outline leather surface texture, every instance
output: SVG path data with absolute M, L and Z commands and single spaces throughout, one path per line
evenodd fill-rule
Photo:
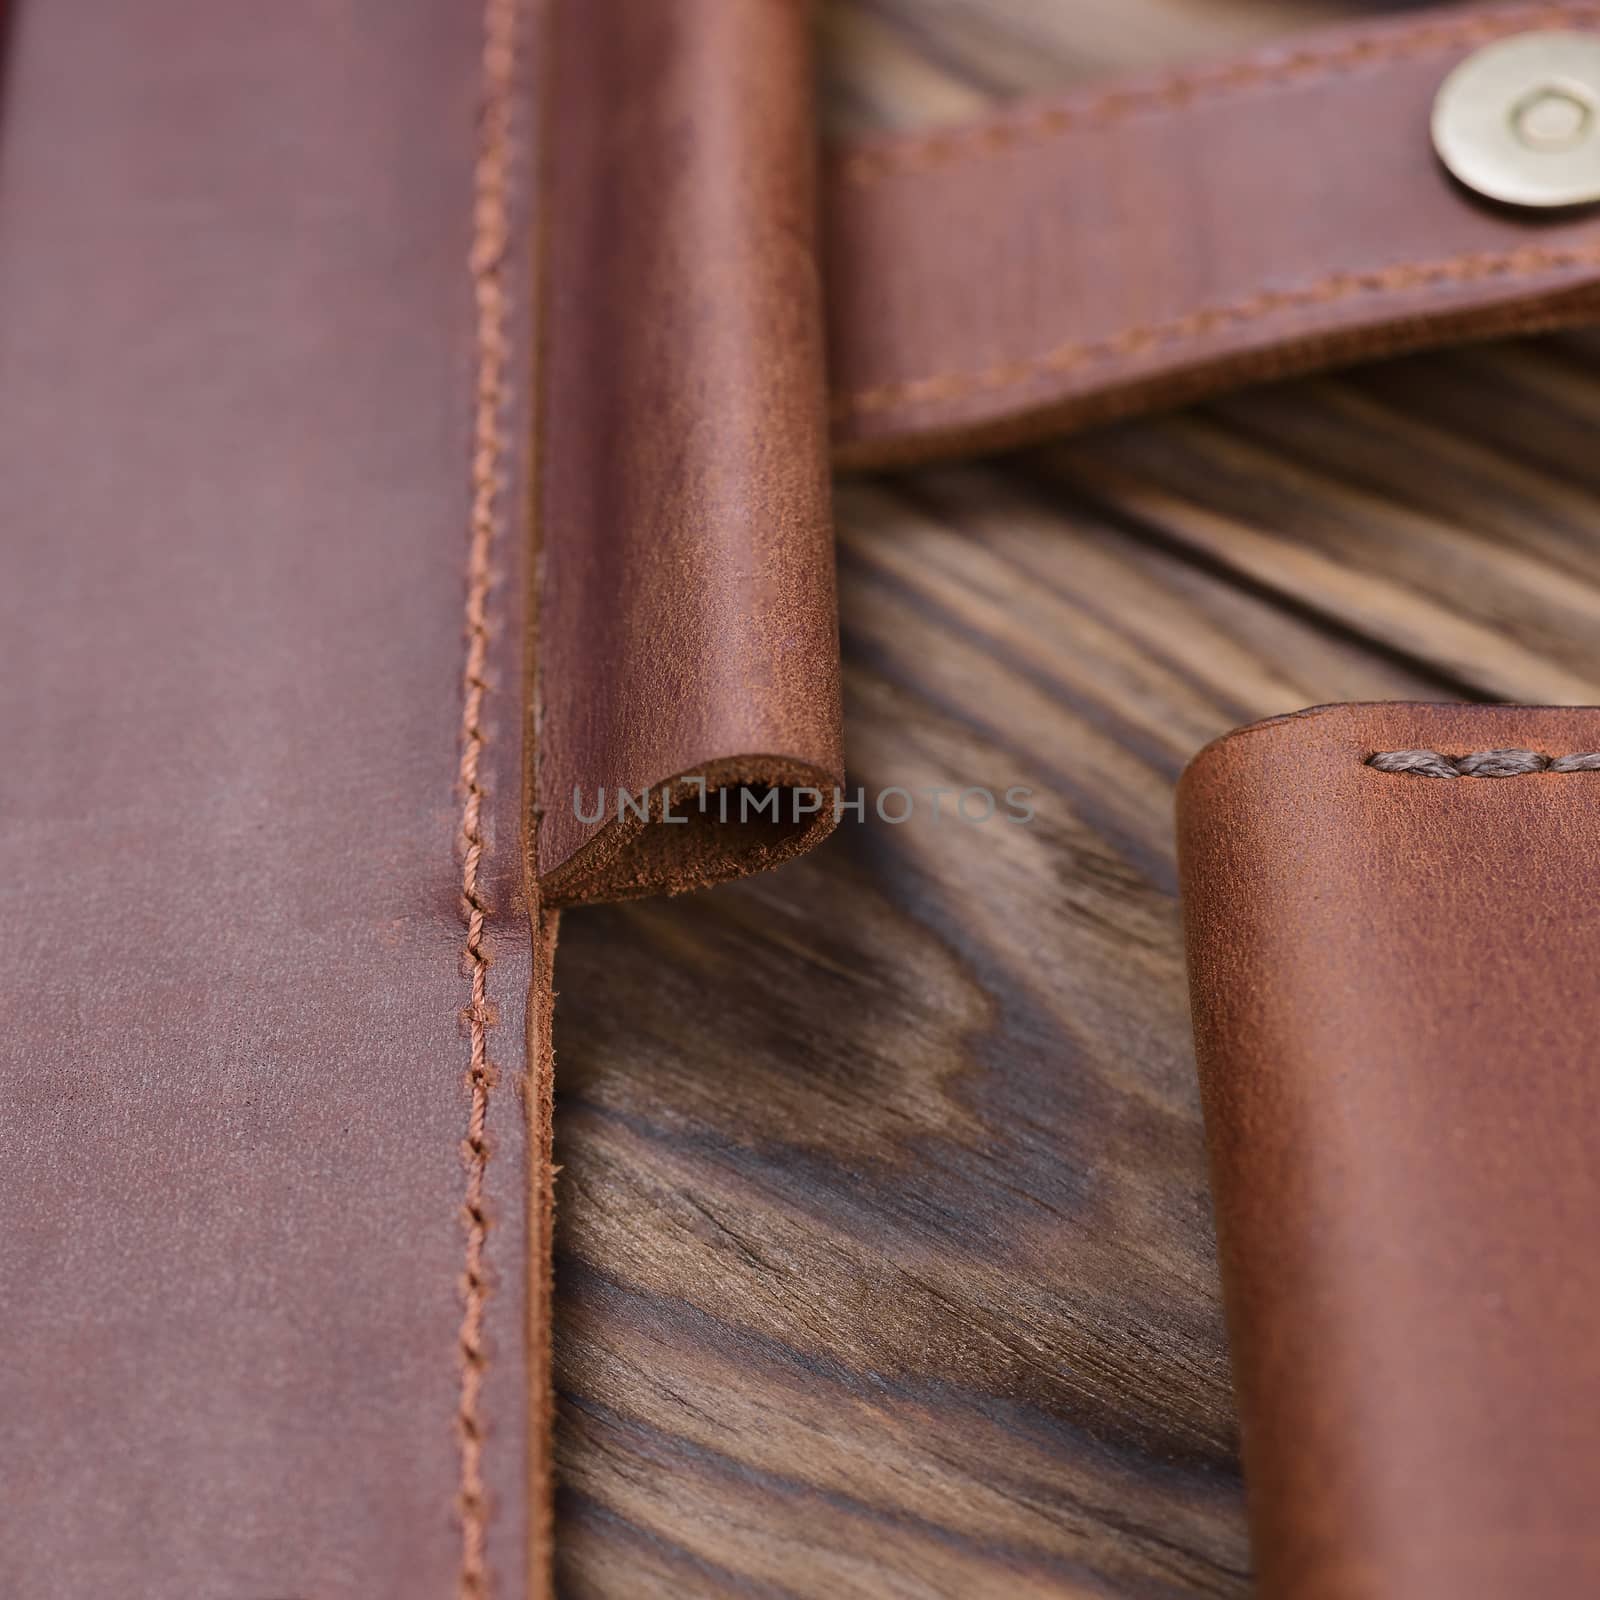
M 1594 771 L 1444 779 L 1378 771 L 1364 763 L 1374 751 L 1422 748 L 1456 756 L 1508 747 L 1556 756 L 1600 750 L 1600 709 L 1387 704 L 1327 707 L 1251 726 L 1208 747 L 1188 769 L 1179 792 L 1179 839 L 1194 1015 L 1260 1593 L 1268 1600 L 1520 1600 L 1600 1591 L 1594 1509 L 1600 1498 L 1600 1266 L 1593 1244 L 1600 1180 L 1592 1146 L 1600 1098 L 1594 1039 L 1600 1028 L 1600 779 Z
M 487 1506 L 486 1565 L 500 1595 L 522 1594 L 528 1391 L 524 1327 L 524 1137 L 516 1093 L 529 965 L 520 835 L 525 557 L 493 527 L 476 763 L 477 897 L 489 908 L 489 1059 L 502 1075 L 488 1105 L 480 1372 L 469 1396 L 463 1362 L 471 980 L 462 905 L 463 687 L 479 344 L 471 269 L 485 18 L 457 2 L 52 1 L 13 8 L 0 140 L 0 472 L 7 508 L 0 842 L 6 1061 L 0 1126 L 0 1279 L 6 1284 L 0 1369 L 0 1594 L 70 1600 L 479 1594 L 464 1543 L 462 1427 L 471 1414 Z M 479 288 L 503 291 L 508 345 L 526 350 L 526 175 L 505 170 L 506 258 L 480 261 Z M 489 461 L 506 487 L 479 508 L 497 526 L 525 486 L 526 382 L 511 360 L 494 385 L 507 417 Z

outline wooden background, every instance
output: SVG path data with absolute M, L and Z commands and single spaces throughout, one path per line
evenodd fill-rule
M 1245 1595 L 1248 1561 L 1185 1001 L 1171 830 L 1172 786 L 1187 757 L 1231 725 L 1321 701 L 1404 697 L 1593 701 L 1600 608 L 1600 339 L 1583 336 L 1467 350 L 1271 389 L 982 464 L 840 483 L 838 501 L 849 765 L 867 789 L 1032 785 L 1035 825 L 846 824 L 820 852 L 769 876 L 687 898 L 569 914 L 557 966 L 560 1581 L 567 1596 L 1033 1597 Z M 1361 9 L 1250 0 L 837 0 L 821 13 L 828 115 L 839 129 L 960 117 L 991 100 L 1131 64 L 1147 65 Z

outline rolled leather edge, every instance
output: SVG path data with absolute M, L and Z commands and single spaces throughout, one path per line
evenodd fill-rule
M 1594 1247 L 1600 1180 L 1593 1144 L 1600 1121 L 1600 773 L 1541 771 L 1506 777 L 1429 777 L 1368 766 L 1374 752 L 1423 749 L 1453 756 L 1509 748 L 1550 756 L 1600 751 L 1597 709 L 1395 704 L 1324 707 L 1244 728 L 1206 748 L 1183 775 L 1178 804 L 1181 873 L 1194 1020 L 1259 1587 L 1264 1600 L 1522 1600 L 1600 1592 L 1600 1254 Z
M 548 98 L 542 310 L 539 536 L 537 867 L 548 902 L 558 904 L 687 889 L 771 864 L 813 844 L 834 825 L 832 802 L 811 810 L 793 791 L 842 784 L 839 671 L 816 218 L 815 127 L 807 8 L 793 0 L 554 0 Z M 778 796 L 782 819 L 729 826 L 720 815 L 721 790 L 735 785 L 737 802 Z

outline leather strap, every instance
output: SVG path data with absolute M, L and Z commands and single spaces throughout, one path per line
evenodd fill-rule
M 1449 69 L 1487 41 L 1534 29 L 1600 29 L 1600 4 L 1571 2 L 1431 10 L 1302 37 L 1227 60 L 1022 104 L 973 126 L 862 142 L 834 155 L 826 191 L 829 366 L 836 459 L 846 466 L 873 466 L 1018 442 L 1239 384 L 1458 339 L 1550 327 L 1593 317 L 1600 308 L 1600 228 L 1592 212 L 1539 217 L 1484 204 L 1453 183 L 1434 154 L 1428 131 L 1431 101 Z
M 1600 1343 L 1600 1255 L 1593 1247 L 1600 1181 L 1593 1145 L 1600 1100 L 1594 1041 L 1600 1030 L 1600 755 L 1600 709 L 1403 705 L 1330 706 L 1236 731 L 1195 758 L 1179 789 L 1179 842 L 1197 1044 L 1212 1152 L 1213 1182 L 1259 1584 L 1263 1600 L 1506 1599 L 1600 1593 Z M 1420 752 L 1403 760 L 1369 764 L 1376 752 Z

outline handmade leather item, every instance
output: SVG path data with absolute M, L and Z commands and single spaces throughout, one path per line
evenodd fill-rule
M 1592 1148 L 1600 1091 L 1594 1066 L 1600 945 L 1600 709 L 1388 704 L 1327 707 L 1254 725 L 1215 742 L 1190 765 L 1179 790 L 1179 839 L 1194 1010 L 1260 1594 L 1297 1600 L 1519 1600 L 1600 1592 L 1600 1342 L 1600 1261 L 1592 1247 L 1600 1179 Z
M 1531 5 L 1413 14 L 1191 70 L 1009 109 L 967 128 L 860 142 L 817 163 L 804 5 L 780 0 L 413 0 L 22 2 L 10 8 L 0 148 L 0 452 L 13 532 L 3 713 L 8 1060 L 3 1160 L 7 1451 L 0 1590 L 31 1594 L 546 1594 L 549 1583 L 550 906 L 696 885 L 781 860 L 827 833 L 841 758 L 827 471 L 988 446 L 1322 363 L 1586 317 L 1600 296 L 1600 225 L 1483 206 L 1446 177 L 1427 145 L 1427 104 L 1444 73 L 1482 42 L 1531 28 L 1600 28 L 1600 5 Z M 1487 785 L 1363 770 L 1405 816 Z M 1268 1483 L 1261 1514 L 1271 1572 L 1298 1561 L 1286 1518 L 1318 1514 Z M 1368 1387 L 1318 1386 L 1328 1405 L 1403 1405 L 1385 1346 Z M 1241 1322 L 1251 1416 L 1285 1367 Z M 1556 1527 L 1565 1492 L 1529 1478 L 1536 1527 Z M 717 800 L 776 797 L 783 813 L 724 821 Z M 1529 1011 L 1540 1063 L 1555 1023 Z

